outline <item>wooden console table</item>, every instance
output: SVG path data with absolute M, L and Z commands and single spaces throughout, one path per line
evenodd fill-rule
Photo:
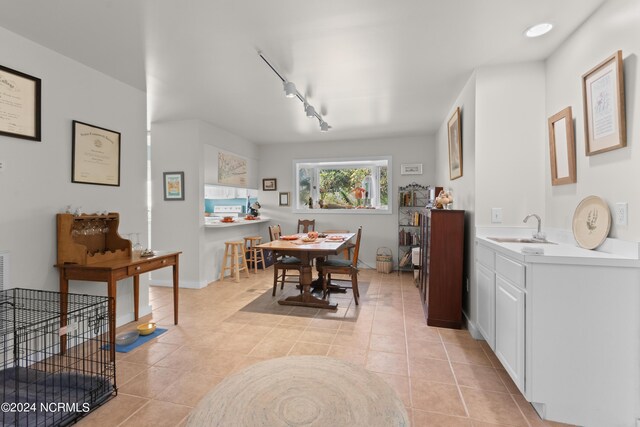
M 68 280 L 77 280 L 107 282 L 109 302 L 110 342 L 111 357 L 115 360 L 115 341 L 116 327 L 115 323 L 116 315 L 117 281 L 133 276 L 134 298 L 134 318 L 138 321 L 139 301 L 139 275 L 148 272 L 169 266 L 173 267 L 174 324 L 178 324 L 179 285 L 179 256 L 181 252 L 156 252 L 155 256 L 143 258 L 139 257 L 121 258 L 113 259 L 86 265 L 69 263 L 55 265 L 59 269 L 60 279 L 60 288 L 62 308 L 61 326 L 65 326 L 66 322 L 68 285 Z M 66 346 L 66 335 L 62 335 L 60 344 L 63 350 Z

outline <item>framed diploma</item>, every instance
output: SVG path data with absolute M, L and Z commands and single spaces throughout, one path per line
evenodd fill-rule
M 41 80 L 18 71 L 0 66 L 0 135 L 3 135 L 37 141 L 41 141 Z
M 72 168 L 72 182 L 88 184 L 116 186 L 120 186 L 120 159 L 121 133 L 77 121 L 73 121 Z
M 585 129 L 585 150 L 587 156 L 621 148 L 626 146 L 626 129 L 623 66 L 622 51 L 618 51 L 582 76 Z

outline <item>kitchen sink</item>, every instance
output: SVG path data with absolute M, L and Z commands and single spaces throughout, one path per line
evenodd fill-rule
M 556 244 L 556 243 L 544 240 L 539 240 L 531 238 L 506 237 L 505 237 L 488 237 L 488 239 L 501 243 L 517 243 L 540 244 Z

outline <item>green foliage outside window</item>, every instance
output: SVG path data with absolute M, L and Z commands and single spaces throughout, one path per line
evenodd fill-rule
M 309 207 L 309 199 L 313 201 L 313 206 L 328 209 L 349 209 L 366 206 L 371 209 L 389 209 L 388 170 L 389 160 L 357 160 L 349 161 L 297 163 L 297 196 L 296 205 L 299 210 Z M 364 186 L 369 191 L 365 196 Z

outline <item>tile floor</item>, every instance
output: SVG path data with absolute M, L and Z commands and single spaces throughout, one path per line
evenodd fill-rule
M 426 327 L 418 294 L 411 275 L 379 274 L 373 270 L 360 271 L 361 301 L 358 307 L 353 304 L 351 292 L 331 296 L 340 303 L 337 311 L 277 305 L 281 290 L 275 298 L 271 297 L 272 269 L 267 269 L 235 283 L 228 279 L 199 290 L 181 289 L 180 294 L 180 322 L 173 326 L 172 294 L 170 288 L 152 287 L 150 297 L 153 313 L 142 320 L 152 320 L 169 329 L 167 333 L 129 353 L 117 353 L 117 372 L 118 396 L 82 420 L 81 426 L 175 426 L 184 424 L 190 411 L 206 393 L 227 376 L 261 360 L 289 355 L 323 355 L 347 360 L 376 373 L 392 386 L 405 403 L 413 426 L 550 426 L 559 424 L 542 421 L 518 391 L 492 352 L 484 342 L 474 340 L 467 331 Z M 291 283 L 285 286 L 285 293 L 297 292 Z M 133 323 L 120 328 L 118 332 L 136 327 Z

